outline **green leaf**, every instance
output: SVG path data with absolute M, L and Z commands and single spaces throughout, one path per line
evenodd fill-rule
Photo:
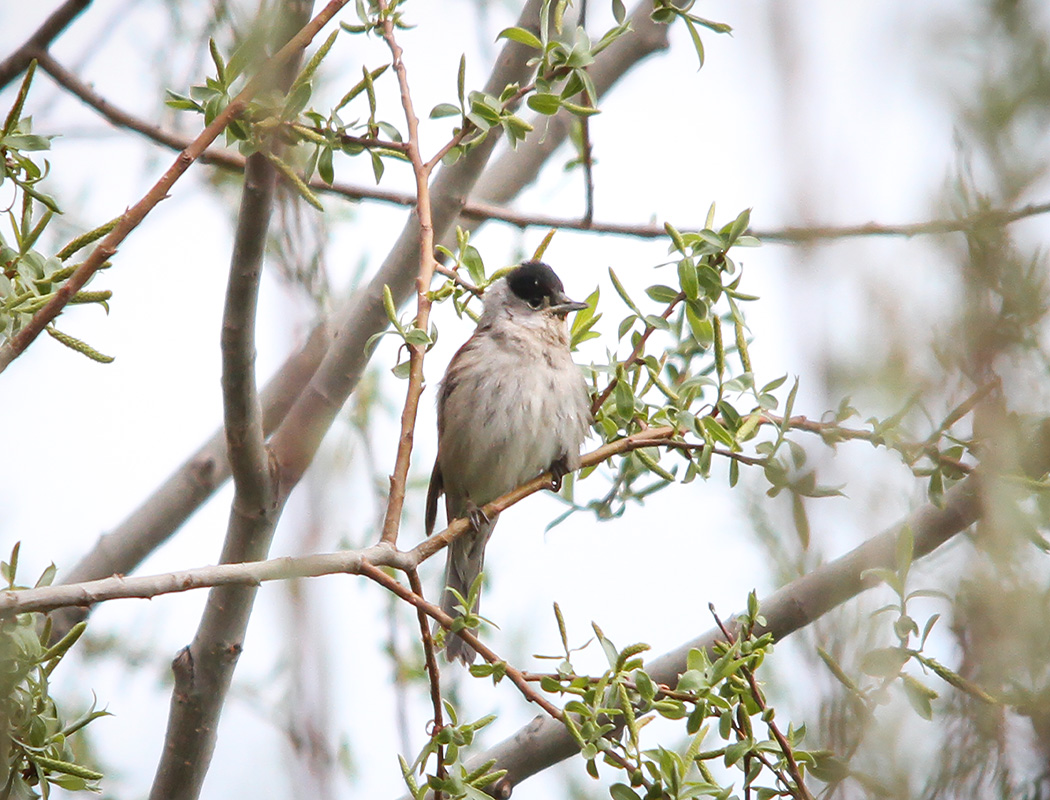
M 459 116 L 461 113 L 461 109 L 453 104 L 444 103 L 440 103 L 433 108 L 430 113 L 430 118 L 435 119 L 454 116 Z
M 611 800 L 641 800 L 640 796 L 633 789 L 626 785 L 621 783 L 611 785 L 609 789 Z
M 532 110 L 544 115 L 551 116 L 557 113 L 561 107 L 563 102 L 559 95 L 550 93 L 539 93 L 528 96 L 527 104 Z
M 640 317 L 644 317 L 642 312 L 630 298 L 626 291 L 613 270 L 609 267 L 609 274 L 615 289 L 621 298 L 625 303 L 634 313 Z
M 592 106 L 588 106 L 577 104 L 572 101 L 561 99 L 561 106 L 574 115 L 581 117 L 592 116 L 601 113 L 599 109 Z
M 203 114 L 204 110 L 201 105 L 189 97 L 177 93 L 170 90 L 166 90 L 166 96 L 165 105 L 176 110 L 192 110 Z
M 217 77 L 221 85 L 225 87 L 228 86 L 225 63 L 216 43 L 213 38 L 209 38 L 209 49 L 211 57 L 216 68 Z
M 703 67 L 705 59 L 704 47 L 699 34 L 695 26 L 689 16 L 682 14 L 683 18 L 686 24 L 696 52 L 698 57 L 699 62 L 698 71 Z
M 919 715 L 927 720 L 932 720 L 933 713 L 931 701 L 939 696 L 937 692 L 910 675 L 904 674 L 902 678 L 902 684 L 908 701 Z
M 534 49 L 542 49 L 543 46 L 541 41 L 536 35 L 525 29 L 520 27 L 511 27 L 503 30 L 497 35 L 496 40 L 503 39 L 507 39 L 527 46 Z
M 895 647 L 884 647 L 868 651 L 862 658 L 860 664 L 861 670 L 872 677 L 883 678 L 895 678 L 910 658 L 909 652 L 903 648 Z
M 695 263 L 690 258 L 684 258 L 679 261 L 677 266 L 678 270 L 679 283 L 687 299 L 696 301 L 699 297 L 699 281 Z

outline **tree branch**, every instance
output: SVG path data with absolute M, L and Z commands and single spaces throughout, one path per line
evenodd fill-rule
M 273 208 L 276 172 L 267 152 L 261 150 L 248 157 L 224 308 L 221 340 L 224 425 L 235 492 L 221 558 L 223 564 L 258 561 L 266 557 L 280 513 L 276 477 L 267 450 L 255 374 L 255 334 L 257 306 L 268 227 Z M 173 665 L 175 683 L 163 750 L 150 793 L 154 800 L 198 797 L 214 750 L 221 711 L 242 646 L 257 590 L 254 586 L 229 586 L 212 588 L 193 642 L 179 653 Z M 313 0 L 283 0 L 278 17 L 280 52 L 288 52 L 277 71 L 271 69 L 255 79 L 259 90 L 277 89 L 286 93 L 294 78 L 306 42 L 300 33 L 309 24 Z M 290 45 L 298 41 L 298 48 L 288 51 Z
M 424 332 L 428 331 L 431 304 L 428 295 L 436 264 L 434 256 L 434 228 L 429 185 L 430 165 L 424 163 L 419 148 L 418 118 L 415 113 L 402 50 L 395 39 L 393 18 L 387 11 L 385 0 L 379 0 L 382 23 L 382 34 L 391 52 L 395 72 L 398 80 L 408 133 L 406 154 L 412 166 L 416 187 L 419 252 L 418 273 L 416 281 L 417 311 L 414 327 Z M 382 541 L 391 544 L 396 543 L 405 496 L 419 402 L 423 389 L 423 362 L 426 346 L 409 344 L 410 370 L 393 475 L 391 477 L 386 514 L 382 531 Z
M 38 53 L 47 49 L 55 38 L 90 4 L 92 0 L 68 0 L 55 10 L 33 34 L 16 50 L 0 63 L 0 89 L 5 88 L 12 80 L 23 72 Z
M 299 557 L 285 557 L 248 563 L 226 563 L 151 576 L 128 577 L 117 575 L 101 579 L 14 591 L 0 591 L 0 619 L 27 612 L 50 612 L 67 607 L 85 607 L 116 599 L 147 599 L 167 594 L 203 588 L 231 586 L 256 586 L 267 581 L 361 572 L 360 564 L 365 561 L 377 566 L 390 566 L 406 572 L 415 569 L 454 540 L 472 530 L 469 520 L 464 518 L 452 521 L 446 529 L 427 538 L 410 550 L 402 552 L 384 542 L 365 549 Z M 663 444 L 671 429 L 667 427 L 650 429 L 602 446 L 582 457 L 581 467 L 595 466 L 613 456 L 644 447 Z M 482 508 L 486 514 L 502 512 L 529 496 L 550 487 L 551 475 L 545 472 Z

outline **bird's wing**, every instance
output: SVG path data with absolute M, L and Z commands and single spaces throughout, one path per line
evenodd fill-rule
M 426 503 L 425 514 L 425 529 L 427 537 L 433 533 L 436 518 L 438 501 L 444 490 L 443 476 L 440 467 L 440 462 L 436 459 L 430 479 Z

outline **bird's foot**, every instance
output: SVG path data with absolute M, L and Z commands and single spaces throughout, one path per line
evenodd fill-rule
M 561 489 L 564 476 L 570 472 L 567 461 L 567 456 L 563 456 L 555 461 L 550 466 L 549 470 L 551 477 L 549 486 L 550 490 L 556 493 Z
M 479 532 L 482 528 L 491 524 L 492 520 L 483 510 L 470 501 L 468 501 L 467 510 L 467 516 L 475 532 Z

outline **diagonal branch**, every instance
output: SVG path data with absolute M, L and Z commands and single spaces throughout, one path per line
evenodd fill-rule
M 359 574 L 362 561 L 410 572 L 456 539 L 472 529 L 468 519 L 452 520 L 446 529 L 429 537 L 408 551 L 399 551 L 384 543 L 360 550 L 295 557 L 285 557 L 249 563 L 226 563 L 151 576 L 127 577 L 120 575 L 94 580 L 14 591 L 0 590 L 0 619 L 27 612 L 49 612 L 73 606 L 85 607 L 116 599 L 144 599 L 196 589 L 226 586 L 257 586 L 263 582 L 346 573 Z M 594 466 L 614 456 L 644 447 L 665 444 L 671 428 L 657 428 L 644 431 L 607 444 L 583 456 L 581 467 Z M 486 505 L 482 510 L 489 515 L 504 511 L 532 494 L 550 487 L 551 475 L 546 472 Z

